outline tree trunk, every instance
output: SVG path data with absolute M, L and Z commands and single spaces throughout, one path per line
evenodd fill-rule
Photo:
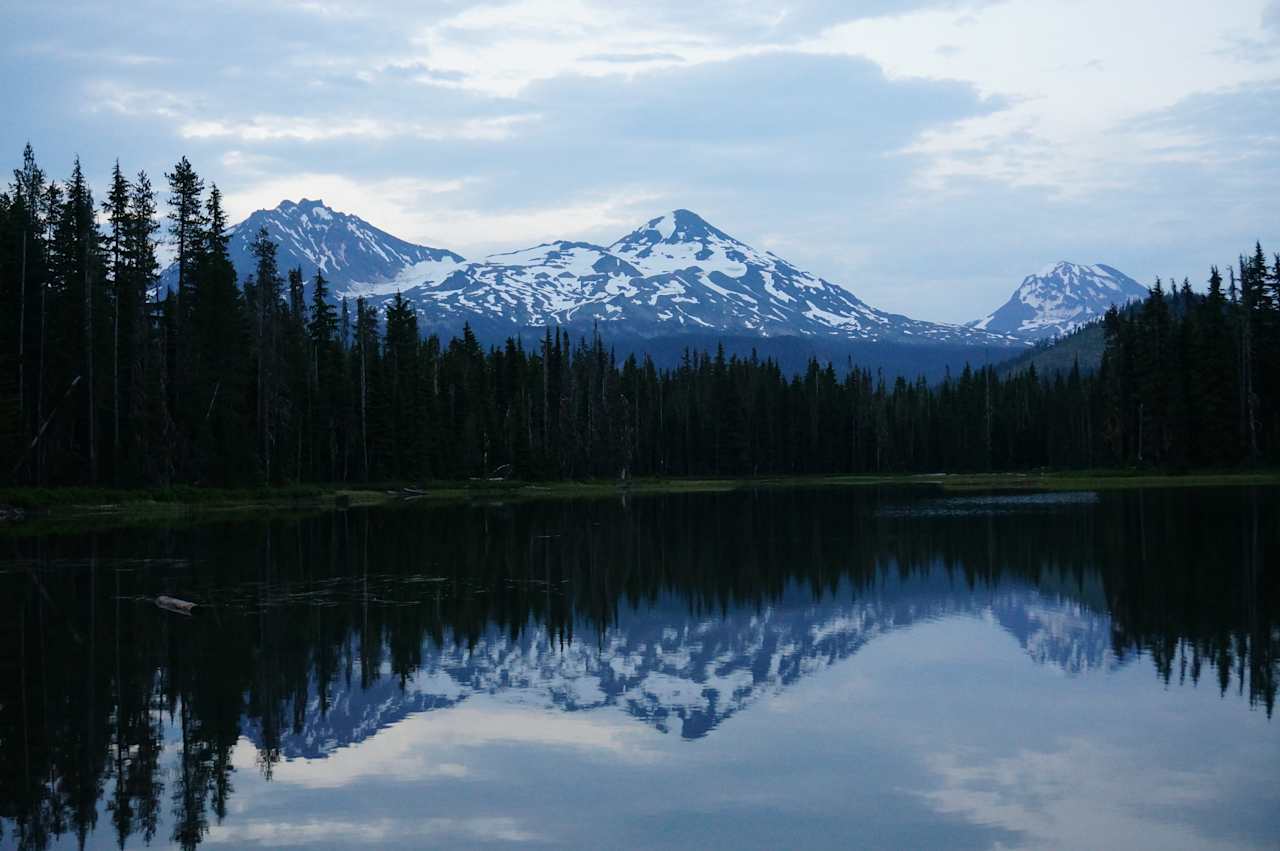
M 37 386 L 37 413 L 36 422 L 44 421 L 44 402 L 47 320 L 47 285 L 41 281 L 40 316 L 39 364 Z M 44 465 L 43 461 L 44 455 L 42 447 L 37 456 L 35 470 L 37 484 L 43 484 Z
M 21 259 L 21 266 L 19 282 L 19 298 L 20 302 L 19 319 L 18 350 L 18 375 L 19 413 L 23 431 L 26 431 L 24 402 L 25 396 L 24 357 L 25 325 L 25 299 L 27 279 L 27 232 L 24 227 L 22 236 Z
M 93 350 L 92 307 L 92 294 L 90 278 L 89 235 L 86 230 L 84 237 L 84 338 L 86 364 L 88 412 L 88 436 L 89 478 L 90 484 L 97 484 L 97 471 Z
M 117 272 L 114 287 L 115 292 L 113 318 L 113 432 L 113 456 L 112 471 L 114 476 L 118 476 L 120 436 L 120 416 L 119 349 L 120 290 L 121 286 L 119 270 L 120 265 L 117 259 Z
M 367 428 L 367 357 L 365 335 L 363 325 L 359 329 L 361 360 L 360 367 L 360 406 L 363 473 L 364 480 L 368 481 L 369 475 Z
M 50 414 L 42 423 L 27 449 L 19 459 L 13 470 L 14 476 L 20 470 L 30 452 L 35 449 L 60 406 L 72 392 L 81 380 L 81 376 L 76 376 L 65 391 L 63 396 Z

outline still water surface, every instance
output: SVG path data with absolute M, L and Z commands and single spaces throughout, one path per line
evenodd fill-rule
M 1280 490 L 1234 489 L 956 496 L 926 490 L 785 490 L 478 506 L 410 506 L 296 518 L 277 517 L 44 537 L 6 533 L 0 570 L 0 847 L 479 847 L 1276 848 L 1280 838 L 1280 723 L 1273 718 L 1280 659 Z M 199 602 L 191 618 L 155 607 L 161 593 Z

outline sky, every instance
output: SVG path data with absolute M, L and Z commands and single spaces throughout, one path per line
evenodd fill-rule
M 692 209 L 727 233 L 852 290 L 873 306 L 936 321 L 966 322 L 999 306 L 1025 276 L 1056 260 L 1112 265 L 1150 286 L 1156 277 L 1188 277 L 1201 289 L 1210 264 L 1227 265 L 1257 240 L 1280 251 L 1280 0 L 944 0 L 792 0 L 786 3 L 695 0 L 518 0 L 514 2 L 314 0 L 47 2 L 0 0 L 0 153 L 15 167 L 28 140 L 48 173 L 64 178 L 77 154 L 100 193 L 117 156 L 126 172 L 145 169 L 156 181 L 183 154 L 224 192 L 233 221 L 287 199 L 317 198 L 406 239 L 476 257 L 560 238 L 607 243 L 674 207 Z

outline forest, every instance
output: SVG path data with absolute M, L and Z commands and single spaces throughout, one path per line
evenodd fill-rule
M 184 156 L 156 187 L 145 172 L 128 177 L 117 163 L 103 201 L 96 201 L 78 160 L 62 182 L 47 177 L 28 145 L 0 204 L 0 456 L 13 485 L 143 487 L 379 482 L 500 477 L 541 480 L 659 476 L 843 474 L 1050 469 L 1148 468 L 1168 471 L 1274 464 L 1280 454 L 1280 258 L 1257 245 L 1228 267 L 1209 270 L 1205 292 L 1157 279 L 1146 301 L 1105 316 L 1106 346 L 1100 369 L 998 376 L 995 367 L 966 368 L 936 383 L 887 378 L 858 365 L 811 362 L 803 374 L 787 374 L 773 360 L 689 350 L 675 369 L 658 369 L 649 358 L 617 358 L 598 335 L 586 340 L 549 327 L 537 343 L 484 347 L 468 329 L 453 340 L 421 335 L 415 306 L 398 296 L 381 311 L 359 299 L 334 299 L 323 275 L 278 268 L 275 245 L 263 231 L 253 244 L 256 271 L 241 282 L 228 255 L 228 220 L 217 185 L 205 183 Z M 175 289 L 159 287 L 161 241 L 167 241 L 178 269 Z

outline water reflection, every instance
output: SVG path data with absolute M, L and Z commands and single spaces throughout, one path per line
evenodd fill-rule
M 1139 667 L 1148 688 L 1211 683 L 1226 712 L 1272 716 L 1276 692 L 1278 582 L 1263 553 L 1276 551 L 1279 501 L 1274 491 L 1240 490 L 942 498 L 898 491 L 851 490 L 690 495 L 603 502 L 416 508 L 67 537 L 13 538 L 0 580 L 5 669 L 0 677 L 0 842 L 28 847 L 75 842 L 243 843 L 404 841 L 407 835 L 467 844 L 558 839 L 534 825 L 474 809 L 470 800 L 410 821 L 365 810 L 323 834 L 299 822 L 287 836 L 236 810 L 240 785 L 256 806 L 284 788 L 309 790 L 287 810 L 326 813 L 320 795 L 358 783 L 466 783 L 520 772 L 513 757 L 481 771 L 469 764 L 477 748 L 557 750 L 573 771 L 585 771 L 582 754 L 604 755 L 620 765 L 670 767 L 694 753 L 678 743 L 704 739 L 741 757 L 772 742 L 774 770 L 824 737 L 759 726 L 807 694 L 806 719 L 835 705 L 829 672 L 874 667 L 876 645 L 918 665 L 962 647 L 1004 652 L 989 636 L 1006 635 L 1035 669 L 1095 678 L 1098 703 L 1121 693 L 1124 673 Z M 990 791 L 1011 777 L 1053 776 L 1052 767 L 1013 753 L 984 764 L 946 739 L 914 729 L 914 740 L 933 738 L 924 767 L 939 784 L 923 795 L 935 812 L 986 825 L 978 844 L 1054 833 Z M 939 697 L 997 718 L 1040 688 L 1022 669 L 1003 669 L 987 679 L 950 682 Z M 1063 764 L 1122 763 L 1085 737 L 1058 749 Z M 910 718 L 925 686 L 904 685 L 892 712 L 877 708 L 877 724 Z M 161 611 L 150 602 L 161 593 L 201 602 L 191 619 Z M 775 813 L 783 796 L 775 788 L 757 809 Z M 881 803 L 862 819 L 892 811 Z

